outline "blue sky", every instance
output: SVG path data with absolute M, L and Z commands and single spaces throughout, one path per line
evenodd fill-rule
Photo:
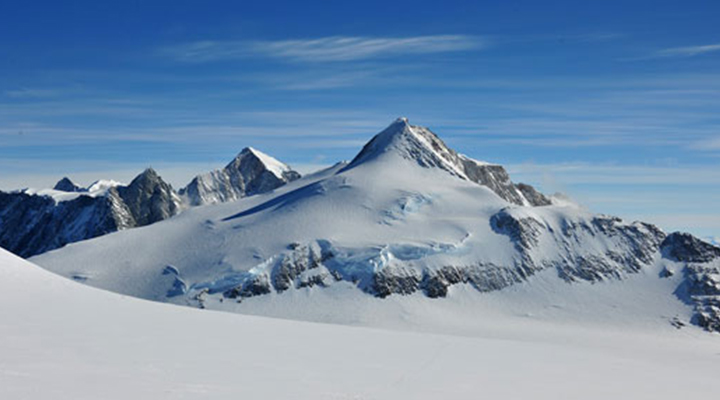
M 0 189 L 50 185 L 65 174 L 84 184 L 101 177 L 127 180 L 150 164 L 178 187 L 195 173 L 223 165 L 245 146 L 254 146 L 304 171 L 352 157 L 370 137 L 400 115 L 409 117 L 412 123 L 429 126 L 451 146 L 472 157 L 506 165 L 516 180 L 528 181 L 548 192 L 563 191 L 595 211 L 654 222 L 669 230 L 686 230 L 703 236 L 720 235 L 720 33 L 720 3 L 713 1 L 623 1 L 583 2 L 572 1 L 440 2 L 243 2 L 175 1 L 73 2 L 3 1 L 0 7 Z

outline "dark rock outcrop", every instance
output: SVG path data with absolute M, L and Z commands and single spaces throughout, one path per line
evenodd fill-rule
M 685 279 L 675 294 L 682 300 L 694 306 L 695 310 L 695 314 L 693 322 L 709 331 L 720 332 L 720 262 L 713 262 L 702 264 L 691 264 L 685 267 L 683 271 Z
M 8 193 L 0 192 L 0 246 L 22 257 L 27 257 L 64 246 L 69 243 L 100 236 L 119 229 L 120 221 L 113 213 L 109 199 L 104 197 L 95 198 L 87 196 L 80 196 L 73 200 L 56 203 L 52 198 L 22 193 Z
M 127 186 L 122 186 L 110 189 L 110 191 L 116 191 L 122 202 L 132 217 L 133 221 L 132 226 L 145 226 L 168 218 L 177 214 L 180 210 L 180 200 L 170 185 L 162 180 L 160 176 L 150 167 L 138 176 Z
M 262 274 L 253 277 L 253 278 L 247 281 L 242 285 L 236 287 L 229 290 L 224 293 L 225 297 L 234 299 L 238 298 L 242 299 L 243 298 L 266 294 L 268 294 L 272 292 L 270 281 L 267 275 Z
M 420 287 L 421 278 L 413 270 L 397 269 L 390 270 L 384 269 L 372 275 L 373 282 L 368 291 L 378 297 L 384 298 L 392 294 L 396 294 L 407 295 L 416 292 Z
M 515 186 L 530 204 L 534 206 L 543 206 L 550 205 L 551 201 L 544 195 L 538 191 L 532 186 L 524 183 L 519 183 L 515 185 Z
M 683 269 L 684 280 L 676 291 L 676 295 L 682 300 L 694 306 L 695 310 L 694 323 L 709 331 L 720 332 L 720 249 L 689 234 L 676 232 L 668 235 L 661 245 L 663 256 L 673 261 L 687 263 Z
M 720 248 L 714 246 L 686 233 L 675 232 L 667 236 L 661 246 L 664 255 L 673 260 L 682 262 L 701 263 L 705 263 L 720 258 Z
M 497 233 L 505 235 L 509 237 L 519 251 L 523 251 L 528 250 L 537 245 L 539 236 L 544 227 L 540 222 L 530 217 L 524 218 L 517 218 L 511 214 L 505 209 L 492 216 L 490 222 L 492 229 Z

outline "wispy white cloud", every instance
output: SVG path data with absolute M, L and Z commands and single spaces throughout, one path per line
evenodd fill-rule
M 280 40 L 274 41 L 197 41 L 161 49 L 162 53 L 184 62 L 208 62 L 235 59 L 252 56 L 263 56 L 302 62 L 332 62 L 365 60 L 385 57 L 462 51 L 481 48 L 487 46 L 487 40 L 478 37 L 463 35 L 431 35 L 399 38 L 384 37 L 359 37 L 335 36 L 311 39 Z
M 691 233 L 700 232 L 698 234 L 702 235 L 702 232 L 709 232 L 716 233 L 720 228 L 720 215 L 710 212 L 706 213 L 694 213 L 688 214 L 684 213 L 660 215 L 656 214 L 650 214 L 638 215 L 638 219 L 648 221 L 658 225 L 669 231 L 690 231 Z
M 653 52 L 631 57 L 618 59 L 621 61 L 640 61 L 656 59 L 671 58 L 688 58 L 715 52 L 720 52 L 720 43 L 715 44 L 688 46 L 667 48 L 658 50 Z
M 695 142 L 690 145 L 690 148 L 697 150 L 711 151 L 715 151 L 720 150 L 720 133 L 718 133 L 719 137 L 711 138 L 704 140 L 700 140 Z
M 658 57 L 691 57 L 708 53 L 720 51 L 720 43 L 717 44 L 703 45 L 671 48 L 660 50 L 654 54 Z
M 8 90 L 4 91 L 5 96 L 13 98 L 42 98 L 53 97 L 57 96 L 61 94 L 58 90 L 49 89 L 27 88 L 22 88 L 18 89 Z

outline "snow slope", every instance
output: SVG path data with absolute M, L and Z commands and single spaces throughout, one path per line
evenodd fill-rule
M 98 290 L 60 278 L 0 249 L 0 291 L 7 299 L 0 307 L 0 399 L 226 399 L 243 397 L 273 399 L 351 399 L 522 398 L 545 399 L 570 398 L 597 399 L 620 398 L 644 399 L 711 398 L 716 395 L 720 345 L 717 338 L 694 329 L 654 329 L 646 331 L 611 325 L 602 330 L 588 329 L 578 324 L 547 323 L 522 316 L 486 314 L 484 320 L 467 322 L 479 328 L 462 336 L 408 332 L 409 324 L 396 331 L 310 323 L 236 315 L 149 302 Z M 434 317 L 452 324 L 442 313 Z

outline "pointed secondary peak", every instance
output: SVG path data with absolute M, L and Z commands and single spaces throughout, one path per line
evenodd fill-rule
M 166 184 L 165 183 L 155 170 L 151 167 L 148 167 L 141 173 L 132 180 L 129 187 L 142 186 L 154 185 L 158 183 Z
M 269 171 L 280 179 L 285 179 L 284 175 L 293 172 L 293 178 L 296 173 L 286 164 L 267 154 L 252 147 L 245 147 L 238 155 L 225 169 L 238 169 L 246 157 L 251 156 L 265 167 Z
M 151 167 L 148 167 L 143 171 L 141 175 L 150 176 L 158 176 L 157 172 Z
M 151 167 L 148 167 L 145 169 L 139 174 L 135 177 L 131 183 L 137 180 L 142 179 L 149 179 L 147 178 L 153 179 L 157 178 L 159 176 L 157 172 Z
M 266 154 L 252 147 L 245 147 L 235 158 L 222 169 L 216 170 L 196 176 L 186 187 L 180 190 L 180 194 L 186 197 L 191 205 L 199 205 L 219 203 L 233 200 L 252 195 L 268 192 L 289 182 L 301 178 L 300 174 L 293 170 L 289 166 Z
M 231 162 L 226 165 L 225 169 L 230 169 L 237 168 L 237 166 L 243 163 L 243 160 L 250 158 L 254 159 L 259 160 L 259 158 L 256 154 L 256 150 L 251 147 L 244 147 L 231 161 Z
M 63 177 L 60 181 L 57 182 L 53 189 L 55 190 L 67 192 L 78 192 L 82 191 L 82 188 L 78 186 L 67 177 Z
M 244 148 L 240 151 L 236 157 L 241 157 L 239 156 L 250 154 L 254 154 L 257 150 L 252 147 L 249 146 Z
M 242 149 L 233 160 L 231 164 L 239 160 L 243 160 L 247 157 L 251 157 L 255 159 L 260 162 L 262 162 L 266 159 L 274 159 L 274 158 L 252 147 L 249 146 Z
M 248 146 L 243 149 L 239 155 L 244 155 L 249 154 L 253 155 L 262 161 L 267 160 L 273 160 L 279 163 L 285 165 L 273 157 L 253 147 Z

